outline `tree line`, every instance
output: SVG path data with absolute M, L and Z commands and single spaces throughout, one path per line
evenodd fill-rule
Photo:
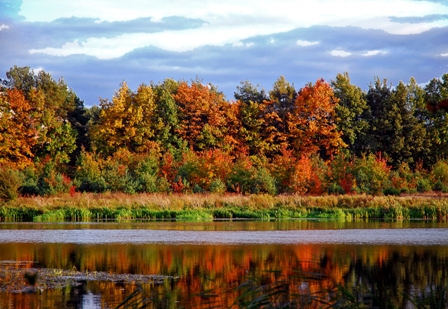
M 190 82 L 167 79 L 160 83 L 142 84 L 133 92 L 124 81 L 110 100 L 100 99 L 99 105 L 88 108 L 63 79 L 56 80 L 44 71 L 35 72 L 28 67 L 13 66 L 1 80 L 0 101 L 0 161 L 4 182 L 19 186 L 21 194 L 48 194 L 83 191 L 166 192 L 193 192 L 284 193 L 312 194 L 357 192 L 371 194 L 448 188 L 448 164 L 444 161 L 448 153 L 448 119 L 441 103 L 448 98 L 448 74 L 433 79 L 422 88 L 412 77 L 407 83 L 400 82 L 394 86 L 385 79 L 375 78 L 366 91 L 351 83 L 348 73 L 339 74 L 329 82 L 319 79 L 298 89 L 281 75 L 268 92 L 245 80 L 236 87 L 233 100 L 227 100 L 216 86 L 196 80 Z

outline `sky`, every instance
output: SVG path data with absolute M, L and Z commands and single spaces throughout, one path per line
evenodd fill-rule
M 140 84 L 160 83 L 167 78 L 189 81 L 199 78 L 204 84 L 211 83 L 224 93 L 228 100 L 234 100 L 234 93 L 241 82 L 247 80 L 268 92 L 279 77 L 283 76 L 298 89 L 321 78 L 331 82 L 338 73 L 348 72 L 352 83 L 366 90 L 376 77 L 387 80 L 395 86 L 399 81 L 408 82 L 412 76 L 422 85 L 448 72 L 448 0 L 275 0 L 128 0 L 124 1 L 108 0 L 0 0 L 0 77 L 4 78 L 12 66 L 28 66 L 36 72 L 43 69 L 57 79 L 62 78 L 88 106 L 98 105 L 100 98 L 111 98 L 124 80 L 135 91 Z

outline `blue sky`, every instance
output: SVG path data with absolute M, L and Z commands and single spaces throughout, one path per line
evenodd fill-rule
M 62 76 L 67 83 L 88 106 L 99 104 L 99 98 L 110 98 L 124 80 L 135 90 L 140 83 L 160 82 L 167 78 L 189 81 L 198 77 L 206 83 L 214 83 L 231 101 L 234 92 L 241 81 L 247 80 L 269 91 L 277 78 L 282 75 L 298 89 L 320 78 L 330 81 L 339 73 L 348 71 L 353 83 L 364 89 L 377 77 L 388 80 L 395 85 L 400 80 L 406 82 L 414 76 L 418 83 L 425 84 L 432 78 L 448 73 L 448 0 L 317 0 L 313 1 L 267 0 L 162 0 L 129 0 L 125 1 L 105 0 L 26 0 L 20 1 L 0 0 L 0 76 L 4 77 L 6 72 L 14 65 L 31 67 L 36 71 L 43 69 L 57 79 Z

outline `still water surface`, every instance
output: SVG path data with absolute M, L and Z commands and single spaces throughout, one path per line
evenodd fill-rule
M 159 286 L 144 286 L 145 291 L 153 298 L 154 307 L 177 308 L 237 307 L 239 293 L 236 287 L 251 279 L 267 285 L 284 280 L 290 291 L 303 291 L 304 286 L 310 296 L 336 284 L 378 295 L 401 307 L 413 307 L 404 295 L 425 291 L 434 286 L 448 286 L 448 223 L 423 222 L 351 222 L 289 221 L 274 222 L 226 221 L 196 223 L 184 222 L 156 222 L 95 223 L 0 223 L 0 262 L 15 262 L 20 267 L 29 267 L 54 269 L 107 272 L 113 274 L 158 274 L 177 277 Z M 0 293 L 0 308 L 114 308 L 136 288 L 132 285 L 109 282 L 89 282 L 80 286 L 31 294 Z M 304 279 L 311 273 L 319 277 L 310 280 Z

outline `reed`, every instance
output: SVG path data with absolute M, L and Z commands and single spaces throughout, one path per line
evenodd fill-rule
M 413 219 L 444 220 L 448 219 L 448 199 L 432 196 L 370 196 L 366 195 L 310 196 L 281 195 L 277 196 L 264 195 L 180 194 L 159 194 L 91 193 L 78 193 L 73 196 L 66 194 L 47 197 L 21 197 L 15 200 L 4 202 L 0 205 L 0 220 L 21 221 L 80 221 L 112 219 L 118 220 L 141 219 L 210 220 L 216 218 L 276 219 L 295 218 L 318 218 L 338 220 L 379 219 L 397 219 L 404 220 Z

